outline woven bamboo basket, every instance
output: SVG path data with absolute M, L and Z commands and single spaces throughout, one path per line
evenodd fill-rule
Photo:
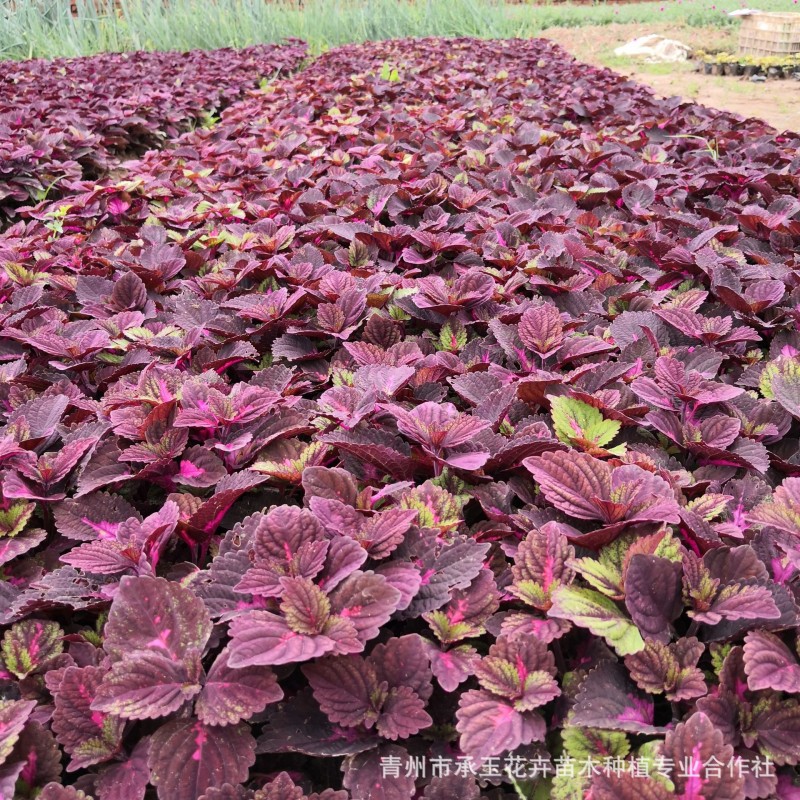
M 800 53 L 800 13 L 759 12 L 743 17 L 739 37 L 739 50 L 741 54 L 757 56 L 779 56 Z

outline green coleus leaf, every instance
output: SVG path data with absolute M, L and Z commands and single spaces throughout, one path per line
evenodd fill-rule
M 734 499 L 729 495 L 708 493 L 700 497 L 691 500 L 687 503 L 686 508 L 699 516 L 709 522 L 721 516 L 726 512 L 729 500 Z
M 682 562 L 682 555 L 680 542 L 670 533 L 665 534 L 656 547 L 652 554 L 661 558 L 674 562 Z
M 601 557 L 597 559 L 590 557 L 574 559 L 570 564 L 591 586 L 612 599 L 620 600 L 624 598 L 623 577 L 621 565 L 614 563 L 611 559 L 605 558 Z
M 441 329 L 438 339 L 435 344 L 436 349 L 440 351 L 455 353 L 459 353 L 466 346 L 468 337 L 466 330 L 462 324 L 456 321 L 448 321 Z
M 550 607 L 550 595 L 557 586 L 571 583 L 575 574 L 570 565 L 575 553 L 574 549 L 556 526 L 546 525 L 541 530 L 533 529 L 520 544 L 515 555 L 515 562 L 512 568 L 513 582 L 508 591 L 527 604 L 544 611 Z
M 29 717 L 37 705 L 35 700 L 22 700 L 16 701 L 0 699 L 0 764 L 3 764 L 11 753 Z
M 553 777 L 550 797 L 554 800 L 584 800 L 589 786 L 589 779 L 587 774 L 581 774 L 580 768 L 576 768 L 571 772 L 568 770 L 563 770 L 558 774 Z
M 703 672 L 698 668 L 697 664 L 705 649 L 703 644 L 693 637 L 689 637 L 672 644 L 666 644 L 656 641 L 647 641 L 644 650 L 625 659 L 625 663 L 633 679 L 641 689 L 652 694 L 659 694 L 663 692 L 670 701 L 681 701 L 690 700 L 705 695 L 708 690 Z
M 792 387 L 800 384 L 800 358 L 793 356 L 781 356 L 775 360 L 768 363 L 762 372 L 759 383 L 759 389 L 763 397 L 781 402 L 786 387 Z M 793 409 L 789 408 L 790 412 L 791 414 Z
M 800 478 L 792 477 L 785 479 L 782 485 L 777 487 L 772 495 L 767 498 L 745 516 L 750 525 L 773 527 L 792 535 L 800 535 Z
M 327 444 L 318 441 L 307 444 L 294 440 L 281 440 L 271 446 L 261 453 L 259 459 L 252 465 L 252 469 L 257 472 L 268 475 L 275 480 L 296 484 L 300 483 L 303 472 L 306 468 L 317 466 L 323 462 L 327 454 L 329 448 Z
M 602 760 L 606 758 L 625 758 L 630 752 L 630 743 L 625 732 L 576 727 L 567 727 L 562 730 L 562 738 L 566 754 L 577 761 L 584 762 L 588 759 L 594 760 Z
M 381 68 L 380 77 L 383 80 L 390 82 L 398 82 L 400 79 L 398 69 L 387 62 L 384 62 Z
M 16 536 L 22 532 L 33 514 L 36 504 L 27 502 L 24 500 L 12 503 L 5 509 L 0 509 L 0 536 L 5 536 L 9 537 Z
M 627 534 L 619 537 L 601 549 L 597 558 L 587 557 L 572 560 L 570 564 L 591 586 L 614 600 L 621 600 L 625 597 L 624 582 L 626 560 L 633 545 L 638 542 L 641 547 L 641 542 L 633 535 Z
M 13 537 L 21 533 L 30 519 L 35 508 L 35 504 L 31 502 L 21 501 L 16 502 L 11 502 L 7 509 L 0 509 L 0 537 Z
M 63 652 L 63 640 L 64 632 L 56 622 L 46 620 L 30 619 L 15 624 L 6 632 L 0 645 L 3 665 L 6 671 L 21 679 L 43 669 L 49 662 Z
M 592 406 L 574 398 L 549 396 L 552 418 L 556 435 L 563 443 L 580 448 L 589 452 L 603 448 L 613 440 L 619 432 L 621 425 L 619 421 L 605 419 L 600 411 Z M 625 449 L 623 444 L 609 451 L 615 454 L 622 454 Z
M 549 702 L 560 694 L 560 689 L 554 678 L 556 671 L 554 657 L 547 649 L 546 644 L 534 637 L 526 638 L 509 638 L 500 636 L 484 658 L 475 665 L 475 674 L 482 688 L 496 696 L 510 700 L 515 710 L 522 712 L 530 711 Z
M 428 481 L 422 485 L 404 494 L 400 504 L 400 508 L 417 510 L 419 517 L 418 526 L 428 528 L 437 528 L 444 532 L 456 529 L 461 521 L 461 513 L 464 503 L 462 497 L 454 495 L 436 485 L 432 481 Z
M 634 624 L 611 599 L 594 590 L 573 586 L 561 586 L 553 594 L 553 604 L 549 612 L 550 616 L 567 620 L 578 626 L 586 628 L 595 635 L 601 637 L 620 655 L 629 655 L 644 649 L 644 640 Z

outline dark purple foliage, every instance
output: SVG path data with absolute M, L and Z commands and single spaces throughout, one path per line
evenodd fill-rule
M 15 213 L 16 208 L 47 197 L 61 196 L 74 189 L 83 178 L 93 180 L 118 166 L 122 160 L 161 146 L 193 125 L 202 123 L 257 86 L 260 80 L 284 76 L 298 68 L 306 55 L 304 44 L 295 41 L 288 44 L 255 46 L 241 50 L 223 49 L 211 51 L 113 53 L 81 58 L 4 62 L 0 84 L 0 220 Z M 129 200 L 122 195 L 101 203 L 107 220 L 117 220 L 129 208 Z
M 106 108 L 89 92 L 72 109 L 84 122 L 54 121 L 60 136 L 42 130 L 40 153 L 10 161 L 4 207 L 25 206 L 60 163 L 59 198 L 18 210 L 0 246 L 0 797 L 52 800 L 502 800 L 524 796 L 562 800 L 795 800 L 800 758 L 800 334 L 800 136 L 677 100 L 662 100 L 612 72 L 579 65 L 547 41 L 418 40 L 338 47 L 300 71 L 302 44 L 232 53 L 113 56 L 68 62 L 48 90 L 66 95 L 87 69 L 107 75 Z M 48 64 L 10 68 L 0 89 L 27 113 L 39 114 L 30 97 Z M 0 147 L 20 149 L 21 118 L 0 129 Z M 217 123 L 180 134 L 202 110 L 224 108 Z M 490 765 L 544 764 L 538 773 L 486 773 Z M 138 109 L 127 128 L 117 117 L 129 106 Z M 433 775 L 436 759 L 462 767 Z M 256 91 L 263 73 L 283 75 Z M 552 774 L 569 761 L 575 774 Z

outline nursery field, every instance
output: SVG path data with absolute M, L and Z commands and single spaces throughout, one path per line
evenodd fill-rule
M 0 308 L 0 798 L 6 800 L 798 800 L 800 752 L 800 135 L 675 98 L 668 100 L 610 70 L 577 62 L 552 41 L 424 38 L 344 45 L 309 60 L 300 41 L 221 53 L 110 55 L 91 60 L 19 63 L 2 74 Z

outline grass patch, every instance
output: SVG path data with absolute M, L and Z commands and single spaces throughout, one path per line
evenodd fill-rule
M 681 24 L 692 27 L 731 27 L 738 24 L 724 13 L 744 4 L 742 0 L 683 0 L 615 5 L 600 0 L 592 5 L 554 4 L 509 4 L 496 0 L 308 0 L 302 5 L 284 0 L 121 0 L 120 12 L 99 9 L 94 0 L 78 0 L 78 15 L 70 15 L 68 0 L 4 0 L 0 6 L 0 57 L 9 59 L 83 55 L 106 51 L 147 50 L 184 50 L 196 48 L 237 47 L 297 37 L 307 40 L 315 53 L 343 43 L 413 36 L 470 36 L 490 38 L 531 37 L 551 27 L 575 27 L 625 23 Z M 793 0 L 761 0 L 758 5 L 762 10 L 796 10 Z

